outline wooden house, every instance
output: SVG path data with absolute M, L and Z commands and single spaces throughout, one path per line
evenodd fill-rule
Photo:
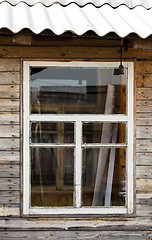
M 152 90 L 152 1 L 106 0 L 29 0 L 25 1 L 17 0 L 0 0 L 0 239 L 60 239 L 145 240 L 152 240 Z

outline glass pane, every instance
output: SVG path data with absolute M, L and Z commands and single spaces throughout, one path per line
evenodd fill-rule
M 102 123 L 98 123 L 84 123 L 83 126 L 83 143 L 126 143 L 126 123 L 106 123 L 108 122 Z
M 50 114 L 55 113 L 62 114 L 66 113 L 68 114 L 72 113 L 79 114 L 108 114 L 121 113 L 126 114 L 126 96 L 127 74 L 127 70 L 125 67 L 124 75 L 114 75 L 114 69 L 80 68 L 58 68 L 52 67 L 40 68 L 31 68 L 31 103 L 30 105 L 31 113 L 46 114 Z
M 54 207 L 69 206 L 73 206 L 73 186 L 74 176 L 73 172 L 74 166 L 74 148 L 40 148 L 31 148 L 31 206 L 50 206 Z
M 83 182 L 82 189 L 82 205 L 85 206 L 124 206 L 125 202 L 126 188 L 125 189 L 126 181 L 125 175 L 126 157 L 126 148 L 97 148 L 93 149 L 89 148 L 83 150 L 83 169 L 82 184 Z
M 34 143 L 74 143 L 74 123 L 70 123 L 58 122 L 59 123 L 53 122 L 36 122 L 32 123 L 31 124 L 31 142 Z

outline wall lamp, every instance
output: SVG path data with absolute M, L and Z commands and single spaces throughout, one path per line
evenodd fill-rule
M 112 75 L 123 75 L 124 73 L 124 67 L 122 63 L 122 48 L 123 44 L 123 40 L 122 38 L 120 49 L 120 63 L 119 68 L 114 69 L 114 74 Z

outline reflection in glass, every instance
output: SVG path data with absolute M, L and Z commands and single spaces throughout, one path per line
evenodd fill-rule
M 37 147 L 35 148 L 31 148 L 31 206 L 50 206 L 54 207 L 69 206 L 73 206 L 73 186 L 74 176 L 73 172 L 74 166 L 74 148 L 61 148 L 63 147 L 55 148 L 43 148 Z
M 83 164 L 82 187 L 82 206 L 125 206 L 125 197 L 126 191 L 125 184 L 126 180 L 125 176 L 126 156 L 126 148 L 96 148 L 92 149 L 83 149 Z
M 74 143 L 74 125 L 73 123 L 59 122 L 58 123 L 54 122 L 32 122 L 31 125 L 31 142 L 34 143 Z
M 106 122 L 102 123 L 96 122 L 98 123 L 84 123 L 83 126 L 83 143 L 112 143 L 112 134 L 115 130 L 116 124 L 118 129 L 116 134 L 117 134 L 116 140 L 115 143 L 126 143 L 126 123 L 110 123 Z
M 51 114 L 55 113 L 60 114 L 68 113 L 85 114 L 85 113 L 92 114 L 115 114 L 117 113 L 126 114 L 126 99 L 127 71 L 125 68 L 125 75 L 114 76 L 114 69 L 80 68 L 55 68 L 51 67 L 45 68 L 35 68 L 31 67 L 31 103 L 30 105 L 31 113 L 46 114 Z M 110 99 L 111 103 L 110 106 L 106 106 Z

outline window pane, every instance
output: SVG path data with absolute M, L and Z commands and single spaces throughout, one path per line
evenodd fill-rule
M 82 206 L 125 206 L 125 201 L 126 187 L 125 189 L 126 180 L 125 176 L 126 150 L 125 148 L 99 148 L 93 149 L 89 148 L 83 150 L 83 160 L 82 193 Z
M 34 143 L 74 143 L 74 123 L 70 123 L 58 122 L 59 123 L 53 122 L 38 122 L 34 123 L 31 123 L 31 142 Z
M 74 148 L 42 148 L 36 147 L 38 148 L 31 148 L 31 206 L 50 206 L 55 207 L 68 206 L 73 206 L 73 181 L 74 173 L 73 175 L 74 163 Z
M 106 123 L 84 123 L 83 126 L 83 143 L 126 143 L 126 124 L 124 123 L 110 123 L 104 122 Z
M 30 105 L 31 113 L 46 114 L 50 114 L 55 113 L 62 114 L 66 113 L 68 114 L 72 113 L 79 114 L 108 114 L 121 113 L 126 114 L 126 87 L 127 69 L 125 68 L 125 75 L 114 75 L 114 69 L 78 68 L 54 68 L 49 67 L 47 68 L 31 68 L 31 103 Z

